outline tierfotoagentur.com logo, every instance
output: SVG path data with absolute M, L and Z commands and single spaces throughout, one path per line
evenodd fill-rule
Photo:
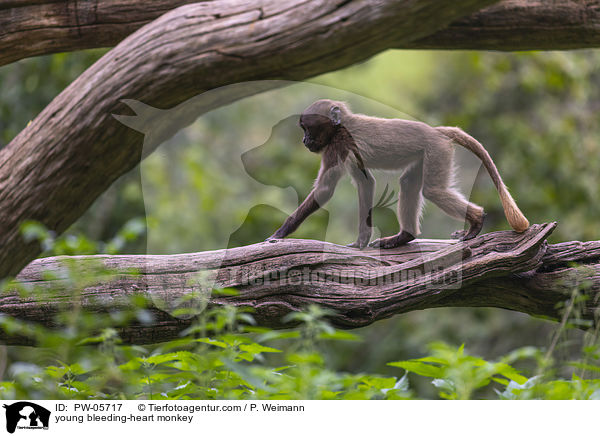
M 21 401 L 8 405 L 4 404 L 6 419 L 6 430 L 10 433 L 14 433 L 16 429 L 24 429 L 29 430 L 42 429 L 46 430 L 48 429 L 51 412 L 45 408 L 34 403 L 25 401 Z

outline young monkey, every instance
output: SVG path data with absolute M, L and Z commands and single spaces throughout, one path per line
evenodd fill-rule
M 304 220 L 332 197 L 337 183 L 347 170 L 357 185 L 359 204 L 359 229 L 358 240 L 348 246 L 362 249 L 368 245 L 372 247 L 392 248 L 408 243 L 420 233 L 419 222 L 424 197 L 433 202 L 449 215 L 459 220 L 466 218 L 470 226 L 467 232 L 462 232 L 461 240 L 471 240 L 481 231 L 485 215 L 482 207 L 467 201 L 452 185 L 454 146 L 455 142 L 471 151 L 482 161 L 498 191 L 507 220 L 515 231 L 524 232 L 530 224 L 518 207 L 505 186 L 492 159 L 480 143 L 457 127 L 432 127 L 424 123 L 406 120 L 378 118 L 354 113 L 342 102 L 327 100 L 319 100 L 312 104 L 301 114 L 299 124 L 304 131 L 303 143 L 311 152 L 322 153 L 322 162 L 313 190 L 298 208 L 268 240 L 281 239 L 295 231 Z M 369 244 L 372 231 L 371 218 L 375 186 L 375 181 L 369 169 L 404 170 L 400 178 L 400 189 L 398 205 L 398 217 L 401 231 L 396 235 L 378 239 Z

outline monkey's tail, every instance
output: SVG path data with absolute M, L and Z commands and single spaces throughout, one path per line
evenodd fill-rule
M 475 139 L 457 127 L 437 127 L 436 129 L 446 136 L 452 139 L 475 154 L 480 159 L 487 170 L 492 180 L 498 191 L 507 220 L 513 229 L 518 232 L 524 232 L 529 226 L 529 222 L 520 210 L 504 184 L 498 171 L 493 161 L 488 153 L 482 145 Z

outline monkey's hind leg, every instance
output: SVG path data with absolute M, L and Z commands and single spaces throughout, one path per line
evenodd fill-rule
M 401 231 L 396 235 L 376 240 L 369 246 L 389 249 L 404 245 L 414 239 L 420 233 L 419 226 L 420 215 L 423 203 L 422 193 L 423 179 L 423 161 L 421 160 L 411 167 L 407 169 L 400 179 L 400 189 L 398 205 L 398 218 Z
M 423 190 L 423 196 L 434 203 L 450 216 L 461 221 L 466 219 L 470 226 L 467 232 L 456 232 L 452 235 L 460 236 L 460 240 L 468 240 L 473 238 L 478 235 L 482 228 L 485 215 L 481 207 L 466 200 L 452 185 L 453 157 L 452 150 L 443 148 L 434 153 L 426 154 L 424 161 L 424 176 L 425 180 Z

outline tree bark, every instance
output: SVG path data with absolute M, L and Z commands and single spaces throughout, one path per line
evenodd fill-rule
M 112 115 L 128 111 L 122 99 L 138 100 L 155 107 L 169 108 L 208 90 L 243 81 L 266 79 L 283 79 L 298 80 L 344 67 L 365 59 L 381 51 L 427 35 L 447 25 L 453 20 L 491 4 L 493 0 L 455 0 L 451 2 L 398 0 L 379 1 L 287 0 L 276 1 L 260 0 L 247 2 L 217 1 L 186 5 L 165 14 L 133 33 L 86 71 L 49 104 L 0 154 L 0 278 L 15 274 L 39 253 L 38 244 L 25 244 L 20 234 L 20 227 L 24 220 L 33 219 L 60 233 L 76 220 L 111 183 L 139 163 L 143 136 L 117 121 Z
M 0 54 L 0 66 L 28 57 L 52 53 L 102 47 L 112 47 L 139 28 L 171 9 L 194 2 L 193 0 L 124 0 L 82 1 L 76 2 L 48 0 L 14 0 L 0 5 L 0 46 L 4 47 Z M 396 48 L 435 49 L 533 50 L 564 49 L 595 47 L 600 46 L 600 7 L 597 0 L 557 0 L 552 2 L 541 0 L 505 0 L 451 23 L 448 27 L 424 38 L 400 44 Z
M 433 49 L 463 49 L 508 51 L 523 50 L 560 50 L 597 47 L 600 45 L 600 2 L 596 0 L 561 0 L 557 1 L 539 0 L 505 0 L 453 22 L 448 27 L 426 37 L 405 44 L 398 48 Z
M 195 2 L 188 0 L 86 0 L 80 1 L 58 0 L 4 0 L 0 5 L 0 66 L 28 57 L 54 53 L 113 46 L 138 29 L 166 12 L 182 5 Z
M 577 305 L 570 317 L 595 322 L 599 306 L 600 288 L 600 242 L 570 242 L 548 245 L 546 239 L 555 227 L 554 223 L 533 226 L 523 234 L 507 231 L 486 234 L 466 242 L 442 240 L 417 240 L 394 250 L 369 249 L 362 251 L 319 241 L 288 239 L 217 251 L 175 255 L 135 256 L 84 256 L 73 258 L 48 258 L 35 260 L 19 274 L 18 281 L 25 287 L 37 287 L 42 297 L 22 297 L 16 292 L 4 294 L 0 299 L 0 312 L 49 327 L 56 326 L 55 314 L 72 304 L 74 292 L 86 312 L 99 313 L 132 308 L 129 297 L 144 296 L 155 319 L 151 325 L 134 324 L 121 329 L 121 338 L 128 343 L 158 342 L 176 338 L 179 332 L 191 324 L 193 319 L 182 319 L 172 315 L 182 297 L 196 295 L 198 314 L 204 309 L 226 304 L 252 308 L 257 324 L 274 328 L 291 327 L 282 320 L 285 315 L 314 303 L 335 311 L 329 320 L 340 328 L 361 327 L 396 314 L 436 307 L 497 307 L 555 319 L 563 317 L 563 304 L 578 291 Z M 99 276 L 96 272 L 99 265 L 112 273 L 111 279 L 73 290 L 72 274 Z M 214 287 L 238 289 L 238 295 L 210 294 L 209 276 L 214 280 Z M 10 336 L 2 332 L 1 340 L 11 344 L 29 343 L 27 338 Z

